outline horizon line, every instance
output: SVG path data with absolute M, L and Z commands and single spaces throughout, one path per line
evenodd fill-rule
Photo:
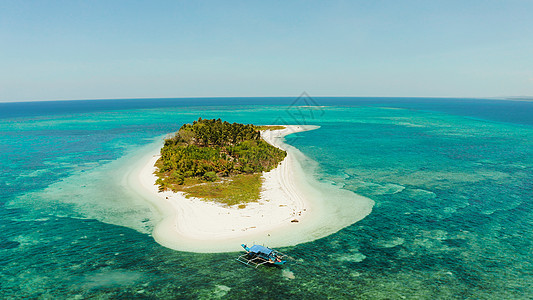
M 406 98 L 429 99 L 471 99 L 494 100 L 523 101 L 533 101 L 533 96 L 503 96 L 481 97 L 444 96 L 322 96 L 312 96 L 305 92 L 303 92 L 297 96 L 199 96 L 177 97 L 130 97 L 108 98 L 91 98 L 69 99 L 54 99 L 32 100 L 14 100 L 0 101 L 0 104 L 7 103 L 54 102 L 85 101 L 94 101 L 117 100 L 136 100 L 159 99 L 214 99 L 256 98 L 291 98 L 295 99 L 306 95 L 311 98 Z

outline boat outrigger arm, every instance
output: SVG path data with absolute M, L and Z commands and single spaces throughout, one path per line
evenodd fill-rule
M 269 265 L 282 265 L 286 263 L 286 259 L 287 255 L 277 251 L 264 246 L 258 245 L 253 245 L 252 247 L 248 247 L 244 244 L 240 245 L 246 250 L 246 254 L 240 255 L 236 260 L 242 263 L 256 268 L 262 265 L 268 264 Z

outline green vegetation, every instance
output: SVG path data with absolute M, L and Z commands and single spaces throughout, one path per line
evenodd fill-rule
M 186 192 L 187 195 L 220 202 L 232 206 L 230 205 L 242 204 L 259 199 L 262 182 L 260 173 L 253 174 L 241 174 L 235 175 L 228 179 L 215 182 L 208 182 L 199 184 L 195 184 L 188 186 L 182 185 L 180 190 Z
M 156 164 L 158 168 L 158 183 L 160 191 L 170 189 L 174 191 L 184 191 L 187 196 L 191 196 L 218 201 L 230 205 L 241 204 L 259 199 L 261 180 L 260 173 L 275 168 L 286 156 L 285 152 L 263 141 L 258 130 L 263 128 L 258 126 L 224 122 L 219 119 L 205 120 L 200 118 L 192 124 L 184 124 L 173 137 L 165 140 L 164 146 L 161 150 L 161 157 Z M 273 129 L 273 125 L 267 129 Z
M 263 130 L 281 130 L 286 128 L 285 126 L 279 125 L 262 125 L 260 126 L 255 126 L 256 130 L 262 131 Z

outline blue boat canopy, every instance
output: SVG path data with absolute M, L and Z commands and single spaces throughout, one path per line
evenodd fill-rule
M 240 244 L 246 250 L 246 254 L 240 255 L 236 260 L 240 262 L 249 266 L 258 267 L 266 264 L 279 266 L 284 264 L 288 261 L 285 260 L 286 255 L 277 251 L 264 246 L 258 245 L 254 245 L 248 248 L 246 244 Z
M 254 245 L 248 249 L 250 250 L 248 251 L 255 253 L 262 253 L 268 256 L 269 255 L 273 252 L 273 250 L 263 246 L 259 245 Z

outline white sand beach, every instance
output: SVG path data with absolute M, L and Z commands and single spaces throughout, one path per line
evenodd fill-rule
M 213 202 L 195 198 L 187 198 L 181 193 L 175 193 L 170 191 L 160 192 L 155 184 L 154 165 L 159 157 L 158 153 L 150 153 L 129 176 L 129 185 L 151 203 L 161 215 L 161 221 L 154 227 L 153 238 L 162 245 L 175 250 L 195 252 L 228 252 L 241 250 L 240 244 L 245 243 L 251 244 L 258 243 L 273 247 L 289 246 L 322 238 L 358 221 L 370 213 L 374 201 L 327 183 L 317 181 L 312 174 L 303 173 L 302 164 L 313 165 L 311 161 L 295 148 L 283 142 L 286 135 L 319 128 L 315 126 L 287 126 L 282 130 L 269 130 L 261 132 L 263 139 L 275 146 L 287 151 L 287 157 L 273 170 L 263 174 L 264 180 L 261 198 L 258 202 L 249 203 L 246 208 L 228 207 Z

